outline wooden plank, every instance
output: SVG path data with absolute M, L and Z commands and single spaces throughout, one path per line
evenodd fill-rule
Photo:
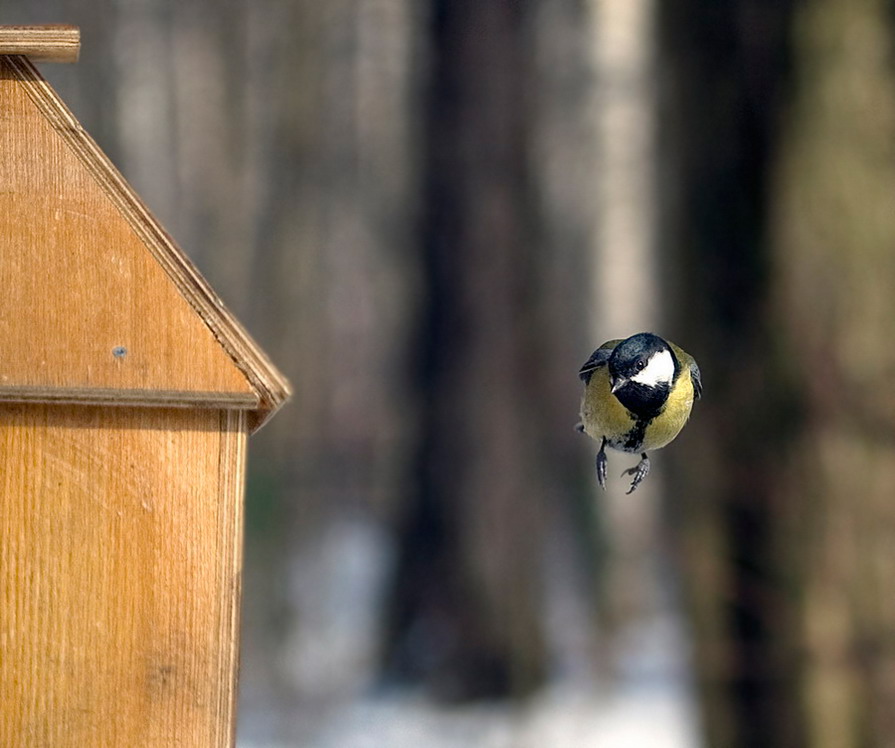
M 80 31 L 78 27 L 67 25 L 45 25 L 41 26 L 0 26 L 0 55 L 24 55 L 35 61 L 63 63 L 73 63 L 78 60 L 80 48 Z
M 188 391 L 138 390 L 91 388 L 86 389 L 37 387 L 8 387 L 0 386 L 0 402 L 42 403 L 119 406 L 160 407 L 224 408 L 242 410 L 256 410 L 259 406 L 258 396 L 254 393 L 240 393 Z
M 236 722 L 238 691 L 238 668 L 240 648 L 240 619 L 242 588 L 244 517 L 246 474 L 246 445 L 249 426 L 247 413 L 224 409 L 221 413 L 222 423 L 220 450 L 221 459 L 219 487 L 219 505 L 223 512 L 221 526 L 222 551 L 220 557 L 219 587 L 222 597 L 222 614 L 219 619 L 218 649 L 219 697 L 218 709 L 219 745 L 233 746 L 236 742 Z
M 70 192 L 66 201 L 55 200 L 54 207 L 66 221 L 73 222 L 80 211 L 84 220 L 105 224 L 109 211 L 92 212 L 103 200 L 113 208 L 129 227 L 131 234 L 139 240 L 183 298 L 209 329 L 213 337 L 232 359 L 259 397 L 259 406 L 252 427 L 261 424 L 289 398 L 289 384 L 223 304 L 195 267 L 168 235 L 46 82 L 26 59 L 10 57 L 4 61 L 12 83 L 17 83 L 35 105 L 59 140 L 64 143 L 78 165 L 68 160 L 67 165 L 72 172 L 90 172 L 89 199 Z M 45 152 L 46 142 L 35 153 L 43 154 L 42 163 L 52 163 L 52 173 L 45 174 L 44 184 L 51 184 L 54 190 L 61 189 L 60 180 L 67 175 L 59 173 L 62 165 L 54 162 L 51 154 Z M 15 137 L 27 139 L 33 136 L 33 130 L 20 130 Z M 82 225 L 79 230 L 95 235 L 90 226 Z M 156 389 L 180 389 L 161 384 Z M 4 111 L 4 102 L 0 98 L 0 112 Z M 88 187 L 82 179 L 78 189 Z M 28 123 L 26 127 L 35 128 L 36 124 Z M 8 134 L 4 140 L 10 140 L 14 135 Z M 21 106 L 15 112 L 24 113 Z
M 233 744 L 241 554 L 243 473 L 245 464 L 246 414 L 240 411 L 219 411 L 7 405 L 0 410 L 0 746 L 28 746 L 229 746 Z

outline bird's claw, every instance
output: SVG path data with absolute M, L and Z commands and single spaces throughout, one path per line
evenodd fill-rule
M 607 457 L 605 451 L 605 439 L 596 457 L 596 471 L 599 484 L 604 490 L 606 489 L 607 471 Z
M 621 476 L 630 475 L 634 475 L 634 478 L 629 489 L 626 493 L 629 495 L 635 490 L 648 474 L 650 470 L 650 461 L 647 455 L 644 453 L 637 465 L 622 472 Z

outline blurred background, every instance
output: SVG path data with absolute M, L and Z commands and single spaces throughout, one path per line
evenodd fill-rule
M 294 401 L 250 443 L 239 738 L 240 747 L 735 748 L 895 746 L 895 147 L 895 16 L 881 0 L 139 0 L 3 1 L 2 23 L 68 22 L 82 27 L 81 62 L 42 69 L 102 147 L 294 384 Z M 617 474 L 635 460 L 612 453 L 609 491 L 597 492 L 593 468 L 596 445 L 574 431 L 581 388 L 575 372 L 599 343 L 645 329 L 669 336 L 699 359 L 707 392 L 679 440 L 654 458 L 655 472 L 632 497 Z

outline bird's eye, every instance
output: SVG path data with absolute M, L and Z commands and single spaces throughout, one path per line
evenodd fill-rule
M 642 359 L 637 361 L 635 367 L 636 365 L 637 370 L 639 371 L 643 370 L 646 366 L 646 361 Z

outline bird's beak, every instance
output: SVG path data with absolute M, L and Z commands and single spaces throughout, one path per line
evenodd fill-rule
M 611 387 L 611 394 L 617 392 L 627 381 L 627 379 L 623 377 L 614 378 L 610 381 Z

